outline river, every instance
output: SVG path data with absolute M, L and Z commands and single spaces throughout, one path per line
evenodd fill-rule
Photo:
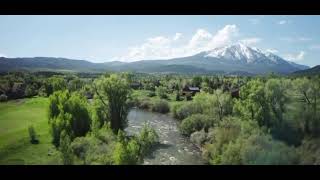
M 134 108 L 129 111 L 128 117 L 128 128 L 125 130 L 130 134 L 134 134 L 138 133 L 143 126 L 145 122 L 150 124 L 156 131 L 159 135 L 160 143 L 152 152 L 152 153 L 144 158 L 144 165 L 200 165 L 204 164 L 204 160 L 202 159 L 200 150 L 190 142 L 188 138 L 182 136 L 179 132 L 177 124 L 179 123 L 174 119 L 168 115 L 157 113 L 147 111 Z

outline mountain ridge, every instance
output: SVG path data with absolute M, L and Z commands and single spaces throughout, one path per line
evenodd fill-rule
M 229 74 L 233 72 L 245 72 L 251 74 L 264 74 L 272 72 L 283 74 L 287 74 L 302 70 L 309 68 L 308 66 L 297 64 L 286 60 L 272 53 L 264 52 L 256 48 L 252 48 L 248 46 L 239 43 L 223 47 L 216 48 L 209 51 L 204 51 L 191 56 L 175 58 L 164 60 L 143 60 L 131 62 L 116 61 L 112 61 L 101 63 L 95 63 L 84 60 L 78 60 L 65 58 L 49 57 L 17 58 L 10 58 L 0 57 L 0 71 L 6 71 L 24 69 L 36 70 L 39 69 L 45 69 L 83 71 L 85 72 L 90 71 L 123 71 L 152 72 L 171 73 L 169 72 L 190 73 L 198 73 L 223 72 Z

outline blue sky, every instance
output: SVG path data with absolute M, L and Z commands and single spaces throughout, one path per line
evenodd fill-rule
M 143 59 L 163 59 L 191 55 L 203 51 L 241 41 L 249 46 L 256 47 L 264 51 L 270 51 L 286 59 L 302 64 L 312 66 L 320 64 L 320 16 L 228 16 L 113 16 L 9 16 L 1 15 L 0 20 L 0 56 L 13 57 L 32 57 L 37 56 L 60 57 L 88 60 L 94 62 L 104 62 L 114 60 L 131 61 Z

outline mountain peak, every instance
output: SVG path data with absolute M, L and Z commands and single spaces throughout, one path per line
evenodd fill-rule
M 241 61 L 249 63 L 254 61 L 255 60 L 265 56 L 260 50 L 256 48 L 254 49 L 245 45 L 242 43 L 238 42 L 238 43 L 233 44 L 223 47 L 216 48 L 205 53 L 205 57 L 213 57 L 228 60 Z

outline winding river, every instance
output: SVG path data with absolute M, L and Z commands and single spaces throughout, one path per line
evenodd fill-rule
M 160 144 L 153 150 L 151 154 L 144 158 L 144 165 L 201 165 L 205 163 L 201 157 L 200 150 L 191 143 L 188 138 L 184 137 L 180 134 L 178 130 L 177 121 L 168 115 L 157 113 L 150 112 L 134 108 L 129 111 L 128 117 L 128 127 L 126 130 L 129 134 L 133 134 L 138 133 L 143 126 L 145 122 L 150 124 L 157 132 L 160 140 Z

